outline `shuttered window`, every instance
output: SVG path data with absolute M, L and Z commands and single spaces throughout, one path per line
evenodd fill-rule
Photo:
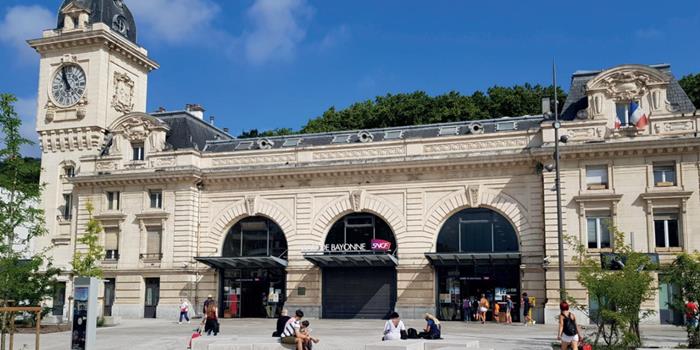
M 105 250 L 118 250 L 119 233 L 118 228 L 114 227 L 106 227 L 105 229 L 104 227 L 105 239 Z
M 147 254 L 152 258 L 161 253 L 161 249 L 162 227 L 151 227 L 147 227 Z

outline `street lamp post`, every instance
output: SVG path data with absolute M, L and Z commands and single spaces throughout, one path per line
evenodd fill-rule
M 555 168 L 555 180 L 556 196 L 557 218 L 558 253 L 559 271 L 559 277 L 560 299 L 564 300 L 566 296 L 565 273 L 564 262 L 565 264 L 564 249 L 563 224 L 562 219 L 561 179 L 560 166 L 560 130 L 561 124 L 559 120 L 556 72 L 556 64 L 553 62 L 552 70 L 553 74 L 554 104 L 554 115 L 555 117 L 553 126 L 555 134 L 555 150 L 554 154 Z

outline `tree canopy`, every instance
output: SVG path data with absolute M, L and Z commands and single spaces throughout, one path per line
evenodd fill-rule
M 679 82 L 681 86 L 693 103 L 696 108 L 700 108 L 700 73 L 694 74 L 687 75 L 680 79 Z
M 389 94 L 353 104 L 344 109 L 337 109 L 333 106 L 327 109 L 323 114 L 308 121 L 301 129 L 296 132 L 290 129 L 275 129 L 261 132 L 256 129 L 244 132 L 238 137 L 245 138 L 278 136 L 296 133 L 312 133 L 415 125 L 495 118 L 509 116 L 535 115 L 541 113 L 541 98 L 553 96 L 553 86 L 525 84 L 508 87 L 495 86 L 488 89 L 486 93 L 478 91 L 468 96 L 455 91 L 432 97 L 422 90 L 409 93 Z M 566 93 L 558 87 L 559 105 L 561 109 L 566 98 Z

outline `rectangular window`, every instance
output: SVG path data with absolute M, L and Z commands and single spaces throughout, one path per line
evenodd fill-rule
M 610 217 L 606 216 L 587 216 L 587 233 L 588 249 L 602 249 L 611 247 L 611 240 L 609 227 L 610 223 Z
M 144 144 L 142 143 L 134 143 L 136 144 L 132 144 L 133 158 L 131 158 L 135 161 L 143 161 L 145 157 L 144 150 Z
M 678 218 L 678 214 L 659 214 L 654 216 L 654 229 L 656 245 L 657 248 L 667 248 L 680 247 L 680 236 Z
M 67 220 L 71 220 L 72 218 L 72 198 L 73 200 L 72 194 L 63 194 L 63 199 L 64 203 L 63 206 L 62 215 L 63 219 Z
M 653 167 L 654 183 L 655 187 L 667 187 L 676 185 L 676 166 L 674 162 L 670 163 L 654 163 Z
M 120 210 L 120 192 L 107 192 L 107 198 L 108 210 Z
M 76 177 L 75 176 L 75 167 L 73 166 L 66 166 L 64 169 L 64 173 L 65 177 L 70 178 Z
M 151 226 L 147 228 L 147 246 L 145 259 L 156 260 L 160 260 L 162 251 L 161 249 L 162 237 L 162 227 L 158 226 Z
M 105 260 L 112 260 L 114 261 L 119 260 L 119 231 L 117 227 L 104 227 L 105 241 Z
M 608 189 L 608 169 L 607 165 L 596 165 L 592 166 L 586 166 L 586 179 L 587 189 L 592 190 Z
M 163 207 L 163 196 L 162 191 L 156 190 L 151 190 L 153 191 L 149 191 L 150 204 L 150 208 L 157 209 L 162 209 Z

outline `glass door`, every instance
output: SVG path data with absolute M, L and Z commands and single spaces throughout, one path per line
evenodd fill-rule
M 159 301 L 159 278 L 148 278 L 145 280 L 146 288 L 145 293 L 144 314 L 144 318 L 156 318 L 157 314 L 157 308 Z

